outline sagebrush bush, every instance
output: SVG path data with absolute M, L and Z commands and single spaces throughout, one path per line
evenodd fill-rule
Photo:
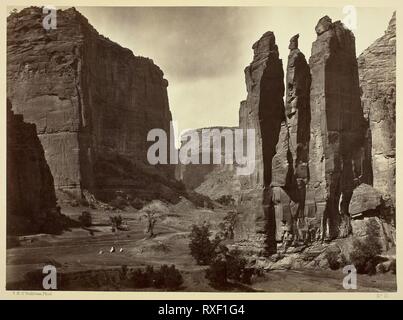
M 130 201 L 130 205 L 134 208 L 138 210 L 142 209 L 146 203 L 146 201 L 138 198 L 134 198 L 134 199 Z
M 111 201 L 110 201 L 109 205 L 117 209 L 122 210 L 126 209 L 124 208 L 129 205 L 128 201 L 124 198 L 120 196 L 117 196 L 116 198 Z
M 250 273 L 250 269 L 247 268 L 247 263 L 246 259 L 241 257 L 241 252 L 237 250 L 235 250 L 231 252 L 226 256 L 227 264 L 227 274 L 229 279 L 233 280 L 247 284 L 249 285 L 252 274 Z
M 217 199 L 216 200 L 217 202 L 225 206 L 235 205 L 235 199 L 230 195 L 224 195 Z
M 122 215 L 117 215 L 119 216 L 110 216 L 110 221 L 113 228 L 119 229 L 123 222 L 123 220 L 121 216 Z
M 215 255 L 215 250 L 218 245 L 220 241 L 217 237 L 215 240 L 210 240 L 211 235 L 210 228 L 208 224 L 204 224 L 200 226 L 193 225 L 192 230 L 190 236 L 190 242 L 189 246 L 191 254 L 199 265 L 208 265 L 214 259 Z
M 229 280 L 246 284 L 250 284 L 253 270 L 247 267 L 247 260 L 241 257 L 241 252 L 237 250 L 230 252 L 227 250 L 222 250 L 214 259 L 210 264 L 209 268 L 206 271 L 205 277 L 209 280 L 210 285 L 216 288 L 222 288 L 227 285 Z
M 330 269 L 335 270 L 337 270 L 344 266 L 346 263 L 344 255 L 343 255 L 339 252 L 335 250 L 327 250 L 325 254 L 325 257 L 329 265 Z
M 221 288 L 226 286 L 228 282 L 227 271 L 227 263 L 225 260 L 215 258 L 211 263 L 209 267 L 206 271 L 205 276 L 209 281 L 210 285 L 216 288 Z
M 367 236 L 362 239 L 354 239 L 352 245 L 352 250 L 350 254 L 350 258 L 351 262 L 356 268 L 358 273 L 372 274 L 376 272 L 375 268 L 376 266 L 376 258 L 382 251 L 382 247 L 379 240 L 379 236 L 380 230 L 379 226 L 375 220 L 372 220 L 368 222 L 366 229 Z
M 92 224 L 92 217 L 89 211 L 83 211 L 79 217 L 79 221 L 82 227 L 90 227 Z
M 223 222 L 219 224 L 220 229 L 222 234 L 225 239 L 230 239 L 231 241 L 234 237 L 234 232 L 237 221 L 237 212 L 233 211 L 229 211 L 223 219 Z
M 136 288 L 142 288 L 153 287 L 161 289 L 165 289 L 174 290 L 179 289 L 183 282 L 183 278 L 179 270 L 178 271 L 174 265 L 168 266 L 163 264 L 157 272 L 152 266 L 147 266 L 145 270 L 136 269 L 128 276 L 131 284 L 133 286 Z

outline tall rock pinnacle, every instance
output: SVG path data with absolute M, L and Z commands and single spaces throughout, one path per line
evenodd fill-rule
M 312 78 L 310 96 L 311 118 L 311 133 L 309 151 L 309 166 L 310 178 L 307 190 L 307 200 L 314 201 L 316 208 L 316 215 L 322 222 L 322 237 L 333 238 L 339 236 L 345 236 L 349 233 L 348 207 L 354 187 L 365 178 L 365 137 L 366 127 L 360 102 L 360 95 L 355 47 L 355 39 L 353 33 L 344 27 L 340 21 L 332 23 L 331 19 L 326 16 L 320 19 L 316 27 L 317 38 L 312 47 L 312 54 L 309 61 Z
M 271 203 L 272 160 L 276 151 L 281 125 L 285 118 L 283 97 L 284 93 L 283 68 L 273 32 L 268 31 L 253 45 L 254 57 L 251 63 L 245 70 L 245 76 L 248 95 L 246 101 L 241 104 L 240 119 L 240 128 L 247 129 L 255 129 L 256 137 L 256 160 L 254 173 L 250 176 L 241 178 L 241 198 L 239 207 L 240 221 L 236 235 L 237 240 L 242 242 L 252 250 L 268 253 L 276 251 L 275 234 L 275 224 L 274 209 Z

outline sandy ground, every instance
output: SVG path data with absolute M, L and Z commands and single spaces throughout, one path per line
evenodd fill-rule
M 210 210 L 197 208 L 184 201 L 175 206 L 170 206 L 161 213 L 155 229 L 156 236 L 151 239 L 145 236 L 146 221 L 140 212 L 133 210 L 117 212 L 111 212 L 100 210 L 85 210 L 90 211 L 93 218 L 93 226 L 87 230 L 80 228 L 75 228 L 58 235 L 37 235 L 27 236 L 21 239 L 21 246 L 13 248 L 7 250 L 7 284 L 23 280 L 26 273 L 31 270 L 40 269 L 49 264 L 56 266 L 58 271 L 65 273 L 89 270 L 96 270 L 114 268 L 119 268 L 123 265 L 134 267 L 149 265 L 173 264 L 181 271 L 184 278 L 183 291 L 215 291 L 209 285 L 204 277 L 204 271 L 206 267 L 198 266 L 190 255 L 188 244 L 189 240 L 188 236 L 192 225 L 208 221 L 214 229 L 226 214 L 225 210 L 216 209 Z M 320 292 L 345 291 L 342 286 L 342 281 L 345 275 L 340 271 L 332 271 L 288 270 L 286 271 L 272 271 L 257 279 L 248 287 L 237 287 L 230 290 L 245 291 L 300 292 Z M 395 276 L 390 274 L 382 274 L 373 276 L 358 275 L 358 291 L 396 291 Z M 118 214 L 122 216 L 129 229 L 128 231 L 118 231 L 113 233 L 109 224 L 109 216 Z M 76 220 L 84 209 L 77 207 L 65 207 L 63 213 Z M 113 253 L 108 252 L 113 245 L 117 250 Z

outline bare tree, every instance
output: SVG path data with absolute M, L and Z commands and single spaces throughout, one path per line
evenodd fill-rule
M 145 233 L 149 235 L 150 238 L 154 237 L 154 228 L 157 221 L 157 215 L 156 211 L 151 208 L 147 208 L 144 212 L 145 213 L 144 216 L 147 220 L 147 227 Z

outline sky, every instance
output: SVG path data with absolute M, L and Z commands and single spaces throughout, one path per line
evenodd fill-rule
M 244 77 L 244 69 L 253 59 L 252 45 L 267 31 L 274 31 L 283 67 L 287 65 L 289 39 L 299 32 L 299 48 L 309 60 L 312 43 L 316 38 L 314 28 L 321 17 L 327 15 L 334 21 L 344 19 L 343 8 L 275 7 L 76 7 L 100 33 L 121 45 L 132 50 L 134 54 L 151 58 L 164 71 L 164 77 L 169 81 L 168 94 L 173 120 L 177 121 L 179 132 L 187 129 L 214 126 L 237 126 L 240 101 L 246 99 L 246 89 Z M 355 35 L 357 56 L 378 38 L 383 35 L 394 10 L 390 8 L 357 8 L 357 28 L 353 31 Z

